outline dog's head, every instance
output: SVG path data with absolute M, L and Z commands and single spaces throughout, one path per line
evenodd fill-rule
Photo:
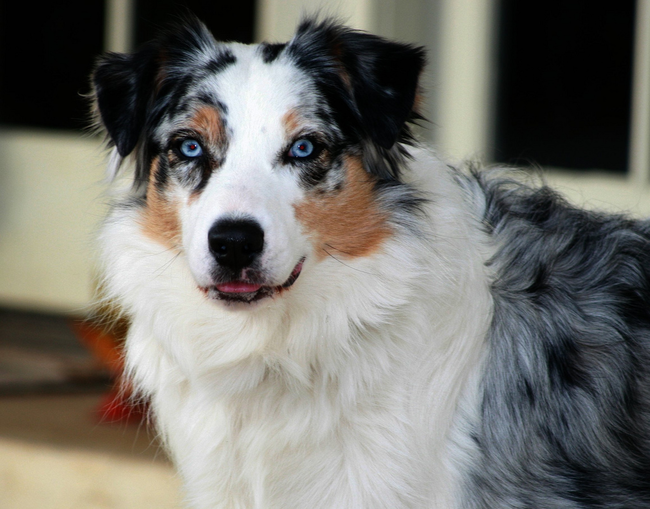
M 391 42 L 326 21 L 305 21 L 288 44 L 247 45 L 218 43 L 201 23 L 192 19 L 131 55 L 109 54 L 100 59 L 93 76 L 96 106 L 100 120 L 121 159 L 131 155 L 136 162 L 135 185 L 142 233 L 172 249 L 183 252 L 199 288 L 214 300 L 249 303 L 281 293 L 296 281 L 304 267 L 330 256 L 346 259 L 373 255 L 392 234 L 390 207 L 381 198 L 400 186 L 399 170 L 410 135 L 407 122 L 416 117 L 417 85 L 424 60 L 423 49 Z M 405 207 L 414 200 L 403 199 Z

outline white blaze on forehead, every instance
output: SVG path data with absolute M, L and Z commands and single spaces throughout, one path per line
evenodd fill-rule
M 242 206 L 250 209 L 261 200 L 273 197 L 269 191 L 281 183 L 297 182 L 293 171 L 278 171 L 279 157 L 289 142 L 284 124 L 287 113 L 297 108 L 300 100 L 300 89 L 305 86 L 300 72 L 286 60 L 279 59 L 270 64 L 264 63 L 254 47 L 237 45 L 233 47 L 237 62 L 215 76 L 215 88 L 217 96 L 225 106 L 228 135 L 228 149 L 223 167 L 214 176 L 215 184 L 212 188 L 229 188 L 229 195 L 234 191 L 238 196 L 227 199 L 235 209 L 239 199 Z M 292 197 L 284 195 L 284 201 Z
M 263 142 L 270 148 L 276 151 L 278 145 L 286 141 L 282 121 L 283 116 L 289 111 L 297 108 L 308 87 L 308 81 L 302 72 L 286 58 L 279 58 L 271 63 L 264 63 L 259 54 L 249 47 L 245 47 L 241 54 L 236 54 L 237 64 L 231 66 L 221 75 L 217 77 L 217 93 L 228 109 L 229 122 L 238 141 L 245 142 L 254 140 L 258 144 Z
M 297 171 L 282 166 L 281 154 L 289 142 L 285 126 L 287 113 L 296 109 L 305 86 L 305 80 L 294 66 L 281 58 L 267 65 L 253 47 L 234 45 L 233 50 L 237 61 L 211 78 L 210 82 L 219 101 L 225 105 L 225 119 L 228 141 L 228 147 L 223 164 L 214 172 L 202 193 L 183 213 L 184 242 L 195 277 L 199 280 L 207 274 L 212 263 L 207 243 L 207 233 L 214 222 L 224 217 L 250 217 L 259 222 L 265 232 L 265 248 L 262 259 L 266 269 L 287 277 L 305 249 L 292 205 L 303 197 Z

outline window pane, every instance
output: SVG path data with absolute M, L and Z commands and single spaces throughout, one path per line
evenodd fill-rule
M 67 0 L 63 2 L 44 2 L 29 4 L 12 1 L 0 1 L 0 123 L 7 125 L 54 128 L 83 128 L 89 125 L 89 102 L 80 95 L 90 92 L 89 77 L 95 60 L 102 50 L 104 31 L 104 1 Z
M 166 27 L 172 22 L 191 12 L 204 22 L 213 33 L 217 40 L 249 43 L 253 42 L 255 0 L 237 0 L 236 2 L 224 0 L 189 0 L 185 1 L 171 0 L 136 0 L 136 6 L 135 41 L 138 46 L 154 38 L 162 28 Z
M 521 163 L 532 162 L 547 166 L 577 169 L 603 169 L 621 171 L 626 170 L 629 132 L 634 14 L 634 0 L 622 0 L 610 5 L 594 3 L 588 0 L 503 0 L 500 23 L 496 158 L 500 162 Z

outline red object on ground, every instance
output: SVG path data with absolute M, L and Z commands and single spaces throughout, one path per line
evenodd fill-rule
M 96 410 L 98 420 L 103 423 L 118 423 L 125 422 L 131 424 L 141 424 L 147 422 L 147 406 L 143 403 L 133 403 L 129 396 L 124 394 L 124 391 L 116 388 L 104 395 Z
M 84 345 L 89 349 L 102 364 L 107 367 L 112 374 L 117 377 L 121 376 L 124 368 L 122 341 L 110 333 L 89 321 L 73 321 L 71 325 Z
M 83 344 L 91 351 L 100 363 L 108 369 L 114 379 L 113 388 L 103 396 L 95 412 L 99 422 L 106 423 L 118 423 L 125 422 L 131 424 L 141 424 L 147 422 L 147 403 L 137 403 L 132 400 L 130 387 L 123 380 L 124 363 L 123 356 L 123 340 L 89 321 L 75 322 L 71 325 Z

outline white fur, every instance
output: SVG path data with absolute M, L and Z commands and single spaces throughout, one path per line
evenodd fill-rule
M 191 508 L 238 508 L 455 508 L 461 491 L 457 474 L 473 456 L 465 428 L 476 413 L 478 378 L 492 306 L 485 264 L 492 250 L 475 217 L 481 217 L 481 202 L 457 183 L 452 172 L 432 154 L 417 152 L 410 178 L 431 197 L 420 226 L 425 236 L 398 231 L 375 255 L 344 260 L 308 257 L 297 283 L 281 295 L 260 302 L 251 309 L 230 308 L 208 300 L 198 289 L 203 248 L 190 232 L 180 254 L 142 235 L 138 208 L 116 207 L 102 229 L 101 242 L 108 295 L 121 303 L 132 320 L 126 348 L 127 366 L 140 392 L 151 397 L 156 421 L 185 483 Z M 264 228 L 275 229 L 269 241 L 278 243 L 271 257 L 282 257 L 282 244 L 294 255 L 310 242 L 299 232 L 291 204 L 299 192 L 262 163 L 263 158 L 240 158 L 206 189 L 206 195 L 220 200 L 203 199 L 183 213 L 183 232 L 202 231 L 234 202 L 240 210 L 262 219 Z M 282 200 L 270 198 L 262 192 L 272 185 L 292 192 Z M 276 270 L 285 277 L 295 261 L 291 256 Z

